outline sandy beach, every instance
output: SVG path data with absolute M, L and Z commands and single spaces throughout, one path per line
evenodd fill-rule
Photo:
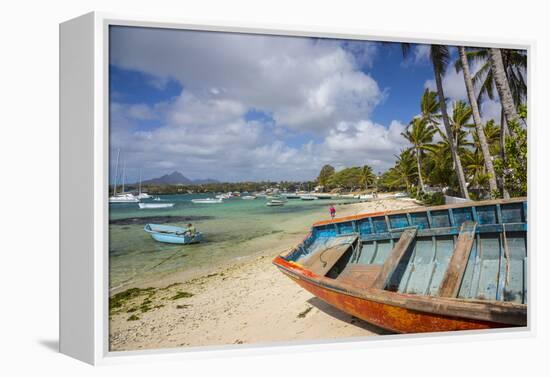
M 176 272 L 147 286 L 138 286 L 111 295 L 110 338 L 111 351 L 116 351 L 173 347 L 261 343 L 283 341 L 325 340 L 350 337 L 379 335 L 385 332 L 326 304 L 301 288 L 277 270 L 271 262 L 276 255 L 301 241 L 312 224 L 299 224 L 293 233 L 280 233 L 266 237 L 260 250 L 246 258 L 241 258 L 200 276 L 189 279 L 187 275 Z M 384 200 L 336 206 L 338 217 L 364 213 L 407 208 L 418 206 L 413 201 L 389 199 Z

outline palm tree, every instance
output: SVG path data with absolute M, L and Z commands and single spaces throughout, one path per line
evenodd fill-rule
M 442 82 L 442 78 L 449 61 L 449 51 L 447 46 L 441 45 L 430 45 L 430 59 L 432 63 L 439 102 L 440 110 L 443 123 L 447 136 L 450 141 L 451 152 L 461 194 L 465 199 L 469 199 L 466 182 L 462 165 L 452 138 L 452 132 L 447 112 L 446 100 L 445 97 Z M 407 43 L 402 43 L 401 46 L 405 57 L 409 54 L 411 45 Z
M 437 126 L 441 117 L 439 113 L 440 106 L 437 93 L 426 88 L 422 96 L 420 107 L 421 109 L 421 116 L 430 124 Z
M 479 141 L 484 161 L 485 168 L 489 176 L 489 185 L 491 193 L 496 192 L 497 188 L 496 176 L 488 144 L 484 132 L 477 100 L 474 89 L 472 78 L 470 73 L 469 64 L 466 54 L 465 47 L 459 46 L 458 48 L 465 84 L 468 96 L 470 102 L 471 110 Z
M 469 196 L 463 169 L 462 164 L 458 155 L 457 149 L 453 139 L 453 135 L 448 116 L 446 102 L 443 89 L 442 78 L 449 60 L 449 51 L 447 46 L 439 45 L 431 45 L 430 52 L 434 73 L 437 91 L 440 101 L 440 109 L 445 131 L 449 140 L 449 143 L 460 190 L 462 195 L 465 199 L 469 199 Z
M 525 99 L 527 94 L 527 89 L 526 80 L 524 76 L 527 69 L 527 56 L 524 51 L 507 49 L 501 50 L 502 58 L 513 99 L 517 108 Z M 492 100 L 495 98 L 494 93 L 494 80 L 489 59 L 489 50 L 485 48 L 469 48 L 466 52 L 466 57 L 469 62 L 482 62 L 481 66 L 478 71 L 473 73 L 472 78 L 473 82 L 479 89 L 477 96 L 478 105 L 480 105 L 483 96 L 485 95 Z M 462 64 L 461 59 L 457 59 L 454 66 L 458 73 L 462 68 Z
M 398 157 L 396 154 L 396 164 L 381 176 L 381 184 L 391 189 L 399 189 L 405 187 L 409 193 L 413 184 L 416 181 L 417 173 L 416 161 L 410 149 L 402 150 Z
M 364 185 L 366 190 L 367 188 L 368 190 L 368 186 L 375 183 L 376 179 L 376 175 L 374 174 L 372 169 L 370 166 L 366 165 L 362 167 L 361 171 L 360 180 L 360 184 Z
M 471 128 L 476 126 L 469 122 L 472 116 L 472 108 L 468 106 L 466 102 L 460 100 L 453 103 L 452 116 L 450 119 L 450 122 L 455 144 L 459 149 L 459 137 L 460 131 L 464 128 Z
M 516 108 L 525 100 L 527 93 L 527 87 L 525 78 L 525 74 L 527 67 L 527 55 L 521 50 L 504 49 L 500 51 L 506 76 Z M 489 98 L 494 99 L 494 94 L 495 80 L 490 57 L 490 50 L 483 48 L 471 48 L 466 53 L 468 61 L 482 62 L 481 66 L 478 70 L 472 77 L 473 81 L 479 88 L 479 92 L 477 96 L 477 101 L 479 105 L 484 94 Z M 500 156 L 502 160 L 506 160 L 505 150 L 504 145 L 506 136 L 510 133 L 507 126 L 504 108 L 502 106 L 500 126 L 501 127 L 500 138 Z M 505 186 L 505 177 L 503 173 L 501 177 L 501 183 L 502 193 L 504 198 L 510 198 Z M 455 62 L 455 67 L 458 73 L 462 68 L 462 64 L 460 59 Z
M 433 124 L 428 123 L 426 119 L 422 117 L 417 117 L 412 120 L 406 131 L 401 134 L 414 146 L 410 149 L 413 150 L 417 161 L 417 169 L 420 187 L 422 192 L 426 192 L 422 175 L 421 158 L 423 151 L 428 149 L 433 139 L 434 134 L 437 132 L 437 128 L 432 125 Z
M 515 122 L 519 125 L 520 119 L 517 113 L 516 108 L 507 77 L 502 57 L 501 50 L 497 48 L 491 48 L 489 51 L 489 59 L 496 87 L 498 92 L 505 117 L 507 123 Z

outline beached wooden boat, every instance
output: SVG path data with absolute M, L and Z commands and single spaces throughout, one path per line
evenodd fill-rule
M 527 198 L 516 199 L 473 202 L 427 208 L 423 207 L 400 211 L 359 215 L 316 223 L 307 237 L 301 244 L 274 259 L 274 264 L 285 274 L 301 286 L 334 307 L 382 328 L 401 333 L 411 333 L 527 326 Z
M 203 238 L 202 233 L 196 232 L 194 236 L 190 236 L 190 235 L 186 233 L 186 229 L 180 227 L 156 224 L 146 224 L 144 228 L 145 232 L 149 233 L 153 239 L 159 242 L 177 244 L 190 244 L 197 243 L 201 242 Z

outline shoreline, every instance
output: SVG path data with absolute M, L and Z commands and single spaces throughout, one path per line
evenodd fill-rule
M 272 259 L 286 249 L 292 247 L 303 240 L 312 224 L 300 224 L 301 219 L 297 218 L 295 223 L 302 225 L 290 234 L 281 232 L 258 237 L 265 244 L 260 250 L 244 257 L 240 257 L 218 266 L 190 271 L 178 271 L 148 283 L 144 282 L 113 294 L 109 330 L 111 351 L 194 346 L 260 343 L 283 341 L 324 340 L 383 334 L 387 332 L 329 306 L 303 289 L 279 272 L 271 263 Z M 396 199 L 373 201 L 336 206 L 338 217 L 349 216 L 355 214 L 416 207 L 414 202 Z M 242 242 L 257 244 L 257 239 Z

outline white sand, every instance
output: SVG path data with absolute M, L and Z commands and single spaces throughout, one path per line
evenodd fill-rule
M 250 259 L 241 260 L 230 266 L 222 268 L 214 274 L 183 282 L 171 287 L 146 293 L 125 302 L 117 314 L 112 315 L 110 325 L 111 351 L 191 346 L 216 345 L 333 339 L 377 335 L 383 331 L 336 309 L 316 298 L 283 275 L 271 263 L 272 259 L 282 251 L 298 243 L 304 235 L 279 235 L 277 247 L 268 249 Z M 413 207 L 417 206 L 410 201 L 396 200 L 383 200 L 379 201 L 338 206 L 337 213 L 341 216 Z M 128 313 L 130 308 L 138 308 L 147 298 L 151 302 L 144 302 L 150 310 L 142 313 L 139 309 Z M 193 293 L 193 296 L 171 300 L 179 292 Z M 138 316 L 138 320 L 128 321 L 131 315 Z M 170 281 L 178 281 L 176 275 Z

